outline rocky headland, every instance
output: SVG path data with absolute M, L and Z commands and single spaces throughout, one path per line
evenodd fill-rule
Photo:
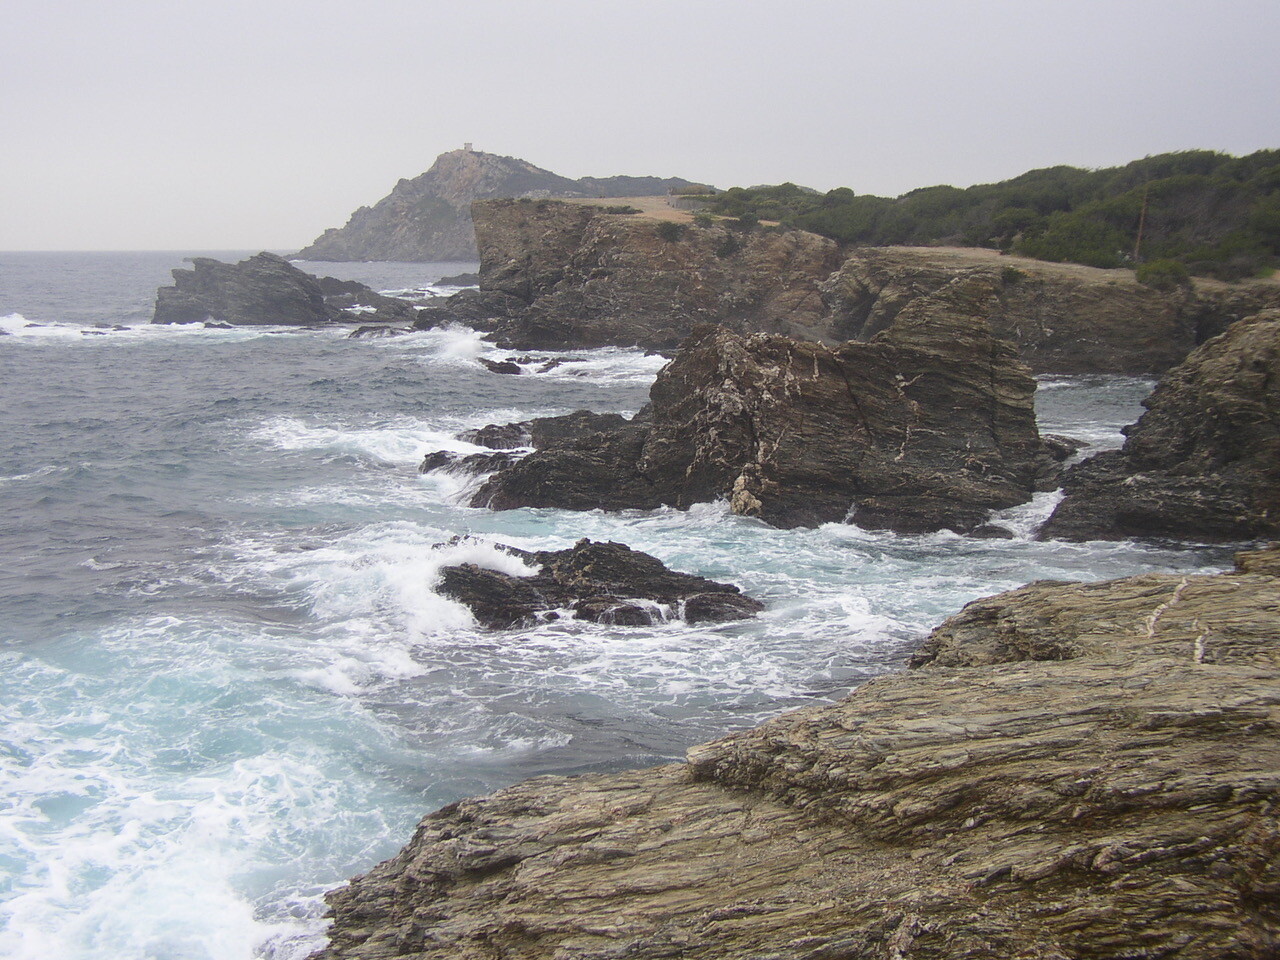
M 1144 404 L 1148 411 L 1130 428 L 1122 450 L 1096 456 L 1070 469 L 1064 478 L 1066 496 L 1042 530 L 1041 536 L 1072 539 L 1115 539 L 1129 537 L 1162 537 L 1196 541 L 1235 541 L 1280 536 L 1280 310 L 1270 310 L 1231 324 L 1224 333 L 1206 342 L 1164 377 Z
M 416 262 L 476 260 L 477 250 L 471 216 L 471 203 L 477 199 L 499 197 L 617 197 L 666 193 L 671 189 L 693 185 L 689 181 L 673 178 L 619 176 L 571 180 L 519 159 L 465 149 L 442 153 L 426 172 L 412 179 L 401 179 L 389 195 L 371 207 L 358 208 L 343 227 L 329 229 L 296 255 L 299 259 L 327 261 L 380 260 Z
M 407 302 L 381 295 L 360 283 L 310 275 L 275 254 L 263 252 L 233 265 L 210 258 L 191 258 L 192 269 L 173 269 L 174 286 L 158 288 L 152 323 L 173 324 L 208 322 L 236 325 L 284 325 L 307 326 L 337 322 L 409 325 L 417 319 L 417 310 Z
M 1280 952 L 1280 638 L 1280 549 L 1241 554 L 1234 572 L 1207 576 L 1147 575 L 1096 584 L 1038 583 L 970 605 L 933 632 L 906 673 L 874 679 L 837 704 L 804 710 L 688 751 L 688 762 L 615 775 L 536 779 L 431 813 L 399 855 L 328 895 L 334 918 L 323 960 L 518 958 L 775 958 L 779 960 L 934 960 L 967 958 L 1262 960 Z
M 955 280 L 926 310 L 908 309 L 871 342 L 830 345 L 767 334 L 743 335 L 722 327 L 699 327 L 654 382 L 649 408 L 629 423 L 591 421 L 495 475 L 477 492 L 472 504 L 502 509 L 528 505 L 572 509 L 648 509 L 727 499 L 733 512 L 787 527 L 850 520 L 864 526 L 906 531 L 979 529 L 990 510 L 1025 502 L 1035 490 L 1052 488 L 1058 464 L 1037 432 L 1032 399 L 1036 384 L 1010 345 L 974 319 L 995 296 L 993 285 L 975 277 Z
M 424 324 L 452 319 L 492 330 L 497 341 L 516 349 L 636 345 L 670 354 L 697 324 L 718 322 L 742 333 L 769 332 L 827 343 L 870 339 L 887 328 L 909 303 L 924 311 L 953 280 L 972 277 L 993 285 L 996 295 L 980 319 L 1015 345 L 1032 372 L 1154 374 L 1179 363 L 1195 346 L 1243 316 L 1280 305 L 1280 285 L 1268 280 L 1229 284 L 1204 280 L 1160 290 L 1137 282 L 1131 270 L 1108 270 L 1008 256 L 987 249 L 887 247 L 843 249 L 835 242 L 804 231 L 741 225 L 735 220 L 611 212 L 607 205 L 549 200 L 495 200 L 476 203 L 473 213 L 481 263 L 479 290 L 465 292 L 424 317 Z
M 835 242 L 801 231 L 745 231 L 726 224 L 699 225 L 689 217 L 670 219 L 610 212 L 608 207 L 551 201 L 494 200 L 475 205 L 474 213 L 480 256 L 480 293 L 508 298 L 494 338 L 519 350 L 630 344 L 671 353 L 699 323 L 729 323 L 736 331 L 782 333 L 806 339 L 833 340 L 819 286 L 842 262 Z
M 1189 286 L 1162 291 L 1135 281 L 1133 270 L 1110 270 L 1003 255 L 993 250 L 956 248 L 884 247 L 856 249 L 824 287 L 836 329 L 847 338 L 864 340 L 887 328 L 908 304 L 922 310 L 958 274 L 981 276 L 995 285 L 998 293 L 987 316 L 997 334 L 1017 344 L 1022 358 L 1035 372 L 1144 374 L 1161 371 L 1176 364 L 1195 347 L 1202 314 L 1216 315 L 1211 294 L 1199 298 Z

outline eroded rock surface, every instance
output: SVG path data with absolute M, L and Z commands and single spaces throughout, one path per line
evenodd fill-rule
M 1231 325 L 1226 332 L 1203 345 L 1162 380 L 1144 404 L 1148 411 L 1130 428 L 1123 449 L 1094 457 L 1066 472 L 1066 496 L 1041 532 L 1041 536 L 1074 539 L 1115 539 L 1136 536 L 1155 536 L 1194 540 L 1239 540 L 1280 536 L 1280 310 L 1265 312 Z
M 357 282 L 313 277 L 276 255 L 264 252 L 232 265 L 210 258 L 191 258 L 192 269 L 173 269 L 174 286 L 158 288 L 153 320 L 154 324 L 211 322 L 238 325 L 314 325 L 334 322 L 389 323 L 411 324 L 418 312 L 404 301 L 386 297 Z
M 439 592 L 466 605 L 484 627 L 505 628 L 557 617 L 566 610 L 581 619 L 620 625 L 645 625 L 676 617 L 692 622 L 733 620 L 753 616 L 764 609 L 762 603 L 742 594 L 736 586 L 670 570 L 656 558 L 615 542 L 593 542 L 585 538 L 568 550 L 528 552 L 508 547 L 501 548 L 538 569 L 529 576 L 516 576 L 470 563 L 443 567 Z
M 481 260 L 480 291 L 469 300 L 499 295 L 517 299 L 525 309 L 510 311 L 496 323 L 496 339 L 518 349 L 576 348 L 609 345 L 634 345 L 670 352 L 700 323 L 725 323 L 742 332 L 765 331 L 819 340 L 832 339 L 819 286 L 842 262 L 835 242 L 801 231 L 738 230 L 728 226 L 669 222 L 610 212 L 605 208 L 545 200 L 491 200 L 476 204 L 473 211 Z
M 1265 960 L 1280 951 L 1280 640 L 1274 625 L 1280 601 L 1280 550 L 1244 555 L 1236 572 L 1209 576 L 1148 575 L 1099 584 L 1040 583 L 972 604 L 934 632 L 909 672 L 872 680 L 839 704 L 790 713 L 755 730 L 691 749 L 688 762 L 619 775 L 541 778 L 447 807 L 425 818 L 402 853 L 328 896 L 335 918 L 324 960 L 534 958 L 586 960 L 670 958 L 812 960 L 989 960 L 994 957 L 1051 960 Z
M 761 334 L 745 337 L 723 328 L 700 328 L 656 379 L 645 419 L 549 446 L 489 480 L 472 503 L 502 509 L 520 506 L 551 506 L 569 509 L 649 509 L 665 504 L 682 508 L 725 497 L 735 512 L 786 527 L 852 519 L 860 525 L 900 530 L 973 529 L 994 509 L 1022 503 L 1054 474 L 1054 462 L 1036 432 L 1032 399 L 1035 383 L 1009 346 L 972 318 L 994 294 L 988 283 L 962 278 L 924 308 L 904 310 L 893 327 L 871 343 L 832 346 Z

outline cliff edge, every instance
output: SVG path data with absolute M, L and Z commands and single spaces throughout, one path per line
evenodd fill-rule
M 328 895 L 335 920 L 323 960 L 522 958 L 772 958 L 776 960 L 931 960 L 990 957 L 1263 960 L 1280 951 L 1280 643 L 1274 613 L 1280 604 L 1280 549 L 1241 554 L 1235 572 L 1209 576 L 1148 575 L 1095 584 L 1038 583 L 970 605 L 933 632 L 909 672 L 873 680 L 838 704 L 791 713 L 754 730 L 691 749 L 687 762 L 619 775 L 537 779 L 446 807 L 424 819 L 404 852 Z

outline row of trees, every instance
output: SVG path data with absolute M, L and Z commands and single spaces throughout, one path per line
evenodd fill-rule
M 924 187 L 895 198 L 860 195 L 845 187 L 822 194 L 790 184 L 751 188 L 734 188 L 708 198 L 710 212 L 730 217 L 778 221 L 849 243 L 866 245 L 951 244 L 991 247 L 1041 259 L 1113 268 L 1157 259 L 1178 263 L 1190 273 L 1236 279 L 1280 266 L 1280 150 L 1265 150 L 1240 158 L 1210 151 L 1187 151 L 1148 157 L 1118 168 L 1087 170 L 1065 166 L 1033 170 L 1011 180 L 961 189 L 949 186 Z

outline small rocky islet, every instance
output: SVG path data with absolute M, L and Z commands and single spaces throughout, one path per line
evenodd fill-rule
M 1209 576 L 1150 575 L 1092 584 L 1038 583 L 972 604 L 933 631 L 904 673 L 869 681 L 840 703 L 785 715 L 755 730 L 690 749 L 686 763 L 616 775 L 537 779 L 430 813 L 402 853 L 329 895 L 334 921 L 322 958 L 889 958 L 1265 958 L 1280 954 L 1280 554 L 1273 548 L 1239 554 L 1235 571 Z M 603 344 L 640 345 L 673 355 L 637 417 L 582 413 L 485 428 L 466 438 L 491 453 L 427 459 L 423 466 L 493 474 L 474 495 L 476 506 L 631 509 L 726 499 L 734 511 L 781 527 L 840 521 L 907 532 L 944 529 L 983 537 L 989 512 L 1064 484 L 1066 495 L 1041 536 L 1090 539 L 1138 536 L 1227 543 L 1276 537 L 1280 505 L 1280 288 L 1264 283 L 1151 292 L 1119 278 L 951 251 L 844 251 L 794 231 L 739 237 L 723 224 L 657 233 L 652 222 L 583 204 L 497 200 L 473 209 L 481 255 L 480 286 L 394 322 L 420 328 L 454 320 L 480 325 L 514 351 Z M 653 622 L 651 602 L 713 621 L 761 609 L 733 587 L 676 574 L 624 545 L 583 542 L 565 552 L 519 555 L 536 573 L 522 578 L 466 563 L 442 570 L 443 592 L 467 603 L 486 626 L 510 629 L 560 612 L 620 624 Z M 1032 372 L 1162 374 L 1123 449 L 1062 468 L 1071 444 L 1038 436 Z M 198 314 L 212 285 L 180 277 L 165 307 Z M 195 276 L 227 275 L 197 262 Z

